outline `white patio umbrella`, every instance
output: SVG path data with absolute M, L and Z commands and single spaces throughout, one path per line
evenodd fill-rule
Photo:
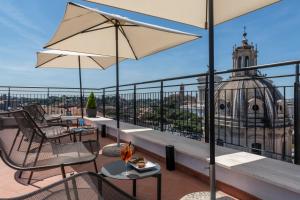
M 190 0 L 186 1 L 176 0 L 124 0 L 120 1 L 112 0 L 85 0 L 88 1 L 93 2 L 114 7 L 136 12 L 156 17 L 162 18 L 187 24 L 195 26 L 202 28 L 208 28 L 209 14 L 209 0 Z M 232 19 L 253 11 L 280 1 L 281 0 L 213 0 L 214 7 L 213 5 L 214 16 L 213 25 L 217 25 Z
M 209 29 L 209 101 L 214 102 L 214 26 L 245 14 L 278 2 L 281 0 L 187 0 L 189 1 L 173 0 L 122 0 L 118 1 L 114 0 L 86 0 L 88 1 L 102 4 L 114 7 L 136 12 L 183 23 L 195 26 L 202 28 Z M 215 190 L 216 189 L 215 182 L 215 124 L 215 118 L 214 114 L 210 114 L 209 117 L 210 155 L 210 177 L 211 199 L 216 199 Z M 214 104 L 210 102 L 209 107 L 209 113 L 215 113 Z
M 77 52 L 116 56 L 116 108 L 117 128 L 118 132 L 117 137 L 117 146 L 111 147 L 116 149 L 120 147 L 120 137 L 119 130 L 120 126 L 119 119 L 119 57 L 135 59 L 139 59 L 144 57 L 181 44 L 198 39 L 200 36 L 190 34 L 149 24 L 143 23 L 119 16 L 111 14 L 77 4 L 73 3 L 68 3 L 64 17 L 57 31 L 52 39 L 46 44 L 45 48 L 61 50 L 75 51 Z
M 37 52 L 37 61 L 36 68 L 60 68 L 71 69 L 78 68 L 79 72 L 80 94 L 81 115 L 82 119 L 84 115 L 83 106 L 83 100 L 82 85 L 81 70 L 82 68 L 87 69 L 99 69 L 103 70 L 115 64 L 115 57 L 111 56 L 104 56 L 92 54 L 79 53 L 67 51 L 55 50 L 47 50 L 45 51 Z M 119 60 L 123 62 L 124 58 L 121 58 Z

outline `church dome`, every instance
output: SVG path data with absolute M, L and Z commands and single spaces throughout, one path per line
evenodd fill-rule
M 285 109 L 283 97 L 279 90 L 267 79 L 256 77 L 244 77 L 221 83 L 217 88 L 215 95 L 216 114 L 217 118 L 225 119 L 223 117 L 230 118 L 226 121 L 232 121 L 239 122 L 241 127 L 254 127 L 252 126 L 269 128 L 274 127 L 279 127 L 283 126 L 284 115 L 287 120 L 288 116 L 287 106 Z M 290 122 L 286 120 L 286 125 Z
M 271 81 L 262 75 L 256 70 L 249 70 L 245 71 L 233 72 L 231 77 L 228 80 L 221 83 L 217 86 L 215 94 L 215 115 L 218 122 L 222 121 L 221 124 L 226 125 L 231 121 L 230 125 L 238 124 L 241 127 L 260 127 L 269 128 L 282 127 L 291 123 L 287 108 L 284 104 L 284 98 L 280 91 L 277 88 Z M 250 66 L 257 65 L 257 51 L 252 44 L 248 45 L 247 34 L 244 32 L 241 46 L 234 48 L 233 55 L 233 69 L 237 69 L 246 68 Z

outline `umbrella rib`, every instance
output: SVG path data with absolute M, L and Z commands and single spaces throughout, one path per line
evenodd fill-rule
M 206 16 L 205 25 L 205 29 L 209 28 L 208 27 L 208 0 L 206 0 L 206 14 L 205 18 Z
M 120 31 L 124 36 L 128 44 L 131 49 L 131 50 L 134 55 L 136 60 L 138 60 L 138 58 L 130 42 L 130 41 L 127 36 L 123 28 L 122 27 L 121 25 L 120 27 Z
M 42 48 L 49 48 L 51 46 L 63 41 L 75 36 L 85 32 L 86 31 L 94 28 L 103 24 L 107 23 L 109 20 L 107 20 L 105 21 L 100 23 L 92 26 L 93 27 L 90 27 L 79 32 L 71 35 L 60 40 L 48 45 L 47 45 Z
M 114 27 L 114 25 L 110 25 L 112 26 L 103 27 L 95 29 L 89 30 L 84 31 L 84 33 L 86 33 L 96 31 L 105 29 Z
M 89 58 L 93 61 L 98 65 L 100 66 L 100 69 L 101 67 L 104 71 L 106 69 L 92 57 L 90 56 L 87 57 Z
M 122 25 L 124 28 L 124 26 L 129 27 L 136 27 L 140 25 L 133 24 L 129 24 L 127 25 Z
M 35 67 L 38 68 L 39 68 L 39 67 L 48 63 L 58 58 L 65 56 L 66 55 L 61 54 L 57 56 L 51 59 L 50 59 L 43 63 Z

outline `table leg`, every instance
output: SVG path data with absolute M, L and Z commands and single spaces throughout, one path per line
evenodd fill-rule
M 98 143 L 99 141 L 99 130 L 97 126 L 96 131 L 96 136 Z
M 99 175 L 101 178 L 102 179 L 98 178 L 97 180 L 98 184 L 98 189 L 99 193 L 98 196 L 98 200 L 104 199 L 102 197 L 103 193 L 102 195 L 102 180 L 106 178 L 105 177 L 103 174 L 99 174 Z
M 157 179 L 157 200 L 161 200 L 161 173 L 160 173 L 159 174 L 158 173 L 156 177 Z
M 134 197 L 136 197 L 136 179 L 131 180 L 133 181 L 133 189 L 132 187 L 133 191 L 134 192 L 132 192 Z
M 77 142 L 76 134 L 74 130 L 73 137 L 73 142 Z

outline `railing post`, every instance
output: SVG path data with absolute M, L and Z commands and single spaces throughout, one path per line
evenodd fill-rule
M 49 113 L 49 104 L 50 98 L 49 100 L 50 96 L 50 89 L 48 86 L 47 91 L 47 113 Z
M 105 98 L 105 88 L 103 88 L 102 101 L 102 112 L 104 118 L 105 116 L 105 103 L 106 105 Z
M 136 84 L 134 84 L 134 89 L 133 96 L 134 94 L 133 99 L 133 106 L 134 114 L 133 112 L 134 116 L 134 125 L 136 125 L 137 121 L 136 123 L 137 117 L 137 109 L 136 94 Z
M 7 109 L 5 110 L 9 110 L 9 109 L 11 105 L 11 89 L 12 88 L 8 87 L 8 92 L 7 105 Z
M 296 73 L 294 87 L 294 163 L 298 165 L 300 164 L 300 141 L 299 124 L 299 64 L 300 63 L 296 64 Z
M 205 142 L 208 143 L 209 143 L 209 109 L 208 94 L 208 74 L 206 75 L 205 84 L 205 109 L 204 113 L 205 121 Z
M 83 105 L 86 105 L 85 104 L 85 90 L 86 89 L 82 88 L 82 95 Z M 84 107 L 85 106 L 83 106 L 83 107 Z
M 163 133 L 164 129 L 164 112 L 163 114 L 164 110 L 164 89 L 163 91 L 164 84 L 162 80 L 161 82 L 160 97 L 160 131 L 162 131 Z

